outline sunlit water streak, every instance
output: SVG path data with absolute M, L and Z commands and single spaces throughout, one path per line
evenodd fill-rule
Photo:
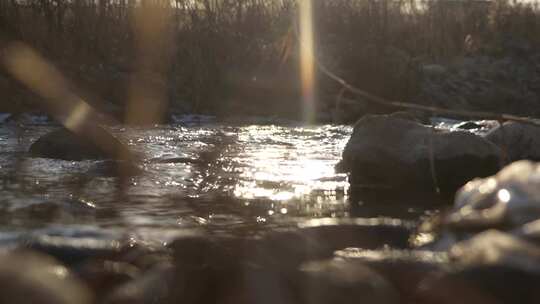
M 311 0 L 298 0 L 299 18 L 299 27 L 300 49 L 300 64 L 303 106 L 304 120 L 309 123 L 313 122 L 315 118 L 315 106 L 316 102 L 315 87 L 315 53 L 313 8 Z
M 61 226 L 68 230 L 83 226 L 108 231 L 129 231 L 133 233 L 184 228 L 202 227 L 206 229 L 255 231 L 278 225 L 287 225 L 303 218 L 348 216 L 346 175 L 334 173 L 334 167 L 352 130 L 347 126 L 255 126 L 203 125 L 187 127 L 179 125 L 168 125 L 152 128 L 115 128 L 113 132 L 126 138 L 127 143 L 135 150 L 146 153 L 148 159 L 143 163 L 144 175 L 131 179 L 125 193 L 117 193 L 116 179 L 107 174 L 106 162 L 100 161 L 75 162 L 26 157 L 23 153 L 34 139 L 56 127 L 47 125 L 29 126 L 19 129 L 15 125 L 0 127 L 0 201 L 0 229 L 4 231 L 26 231 Z

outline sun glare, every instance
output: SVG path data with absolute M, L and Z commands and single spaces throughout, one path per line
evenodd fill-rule
M 302 92 L 303 112 L 303 117 L 305 122 L 310 123 L 314 122 L 315 118 L 315 78 L 314 55 L 314 41 L 313 18 L 313 9 L 311 0 L 299 0 L 299 21 L 300 43 L 300 64 Z

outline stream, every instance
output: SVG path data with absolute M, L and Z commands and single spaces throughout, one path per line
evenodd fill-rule
M 349 185 L 345 174 L 336 174 L 334 168 L 352 131 L 352 127 L 343 125 L 319 125 L 306 127 L 299 124 L 261 125 L 216 123 L 211 121 L 191 120 L 145 128 L 119 126 L 111 129 L 113 133 L 124 141 L 135 151 L 144 155 L 141 175 L 131 178 L 125 187 L 120 187 L 116 177 L 106 172 L 107 161 L 83 161 L 77 162 L 28 157 L 26 153 L 30 144 L 40 136 L 57 128 L 54 124 L 39 120 L 28 124 L 4 124 L 0 128 L 0 241 L 9 244 L 29 234 L 116 239 L 128 237 L 165 243 L 171 241 L 183 229 L 199 228 L 215 233 L 254 235 L 265 231 L 294 226 L 307 219 L 318 218 L 390 216 L 399 218 L 416 219 L 430 209 L 409 204 L 365 204 L 348 196 Z

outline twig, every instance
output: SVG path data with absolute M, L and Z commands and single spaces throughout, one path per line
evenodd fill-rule
M 327 68 L 316 58 L 316 65 L 323 74 L 340 84 L 346 90 L 358 96 L 363 97 L 366 101 L 392 107 L 416 110 L 449 115 L 462 118 L 469 119 L 473 118 L 485 120 L 511 121 L 540 126 L 540 119 L 532 117 L 519 116 L 510 114 L 479 111 L 456 110 L 444 108 L 397 101 L 388 100 L 379 96 L 369 93 L 350 84 L 340 77 L 333 73 Z

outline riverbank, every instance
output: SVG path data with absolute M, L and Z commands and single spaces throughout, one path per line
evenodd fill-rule
M 163 7 L 157 8 L 163 16 L 167 37 L 151 46 L 152 51 L 141 55 L 138 51 L 138 32 L 132 29 L 140 8 L 101 1 L 101 5 L 59 1 L 57 6 L 27 6 L 14 1 L 2 3 L 0 19 L 0 49 L 14 41 L 22 41 L 33 47 L 69 78 L 80 96 L 103 111 L 115 114 L 121 121 L 126 115 L 126 105 L 135 95 L 138 85 L 147 83 L 158 93 L 155 101 L 148 102 L 148 108 L 159 101 L 167 104 L 169 113 L 193 113 L 217 115 L 254 115 L 296 118 L 301 117 L 298 46 L 295 31 L 295 6 L 293 2 L 251 2 L 242 6 L 223 3 L 215 7 L 196 2 L 175 8 Z M 447 107 L 528 113 L 537 108 L 535 101 L 537 72 L 534 68 L 539 48 L 538 12 L 532 4 L 511 5 L 505 2 L 449 7 L 445 1 L 435 1 L 422 10 L 409 8 L 404 4 L 341 0 L 337 1 L 317 1 L 314 8 L 317 42 L 317 56 L 321 63 L 357 87 L 388 99 L 439 105 Z M 319 121 L 354 122 L 364 113 L 395 112 L 364 103 L 349 106 L 347 96 L 338 99 L 340 86 L 319 73 L 317 81 Z M 8 76 L 3 69 L 0 73 L 0 88 L 3 98 L 0 111 L 15 112 L 34 110 L 42 104 L 39 96 L 34 95 Z

